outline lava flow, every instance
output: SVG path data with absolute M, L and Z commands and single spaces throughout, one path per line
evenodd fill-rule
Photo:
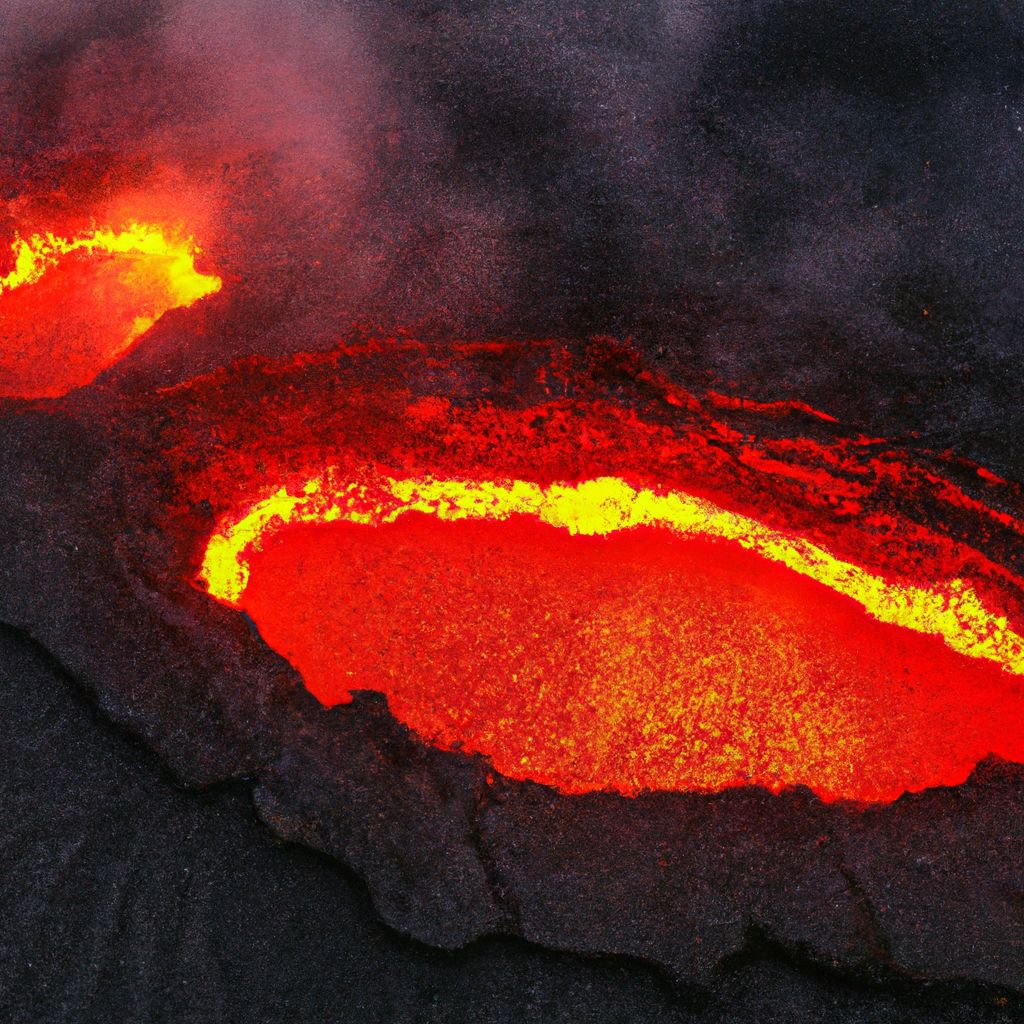
M 201 574 L 212 595 L 247 612 L 269 644 L 292 662 L 313 694 L 326 706 L 347 702 L 353 689 L 382 690 L 396 716 L 436 745 L 485 754 L 503 775 L 551 784 L 564 791 L 714 790 L 750 783 L 776 790 L 803 783 L 828 800 L 890 801 L 906 790 L 961 782 L 987 753 L 1024 761 L 1024 639 L 960 577 L 915 582 L 856 564 L 803 537 L 678 490 L 639 487 L 609 475 L 570 483 L 345 474 L 331 469 L 295 489 L 281 488 L 225 520 L 207 545 Z
M 121 230 L 98 229 L 66 239 L 51 233 L 16 239 L 11 247 L 13 268 L 0 279 L 0 398 L 53 398 L 88 383 L 117 360 L 169 309 L 190 305 L 221 288 L 220 278 L 197 271 L 195 260 L 199 251 L 191 239 L 159 226 L 133 223 Z

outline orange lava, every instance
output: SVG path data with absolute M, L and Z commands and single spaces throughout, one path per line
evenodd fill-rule
M 53 398 L 88 383 L 118 359 L 169 309 L 189 305 L 221 288 L 220 278 L 198 272 L 194 263 L 198 252 L 193 242 L 171 230 L 145 224 L 131 224 L 121 230 L 101 229 L 68 238 L 47 234 L 15 239 L 12 248 L 12 269 L 0 278 L 0 397 Z
M 541 491 L 523 483 L 518 507 L 499 507 L 497 498 L 425 484 L 391 481 L 391 505 L 325 496 L 314 484 L 291 498 L 283 490 L 212 537 L 203 571 L 213 593 L 248 612 L 268 643 L 297 667 L 310 691 L 325 705 L 343 703 L 358 688 L 384 692 L 395 715 L 432 744 L 486 754 L 504 775 L 550 784 L 566 792 L 666 790 L 714 791 L 751 782 L 775 790 L 803 783 L 824 798 L 888 802 L 907 790 L 961 782 L 989 752 L 1024 762 L 1024 678 L 1018 637 L 955 580 L 929 589 L 890 583 L 814 548 L 698 502 L 671 527 L 655 517 L 622 522 L 608 495 L 640 494 L 610 480 L 603 499 L 585 508 L 586 487 L 562 489 L 556 511 L 538 504 Z

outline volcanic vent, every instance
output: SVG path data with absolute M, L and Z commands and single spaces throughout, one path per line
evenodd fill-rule
M 645 368 L 633 351 L 608 344 L 427 344 L 408 339 L 355 340 L 328 353 L 250 360 L 141 396 L 88 387 L 23 409 L 3 456 L 3 512 L 17 528 L 0 538 L 0 613 L 41 641 L 194 784 L 243 775 L 254 780 L 258 809 L 275 830 L 340 858 L 361 873 L 386 921 L 432 943 L 452 947 L 495 929 L 565 948 L 646 956 L 689 978 L 703 978 L 759 927 L 827 962 L 872 963 L 878 939 L 863 932 L 859 891 L 885 891 L 895 961 L 931 978 L 970 973 L 1004 984 L 1024 983 L 1006 935 L 1013 908 L 991 885 L 977 888 L 973 912 L 983 964 L 942 945 L 954 922 L 937 917 L 922 940 L 914 901 L 936 905 L 931 875 L 905 874 L 953 845 L 972 876 L 1003 883 L 1014 853 L 991 831 L 1017 815 L 1018 769 L 987 757 L 1020 759 L 1020 494 L 976 465 L 859 436 L 805 407 L 698 398 Z
M 189 787 L 236 781 L 274 835 L 323 851 L 366 882 L 375 912 L 400 932 L 445 949 L 504 932 L 553 948 L 645 958 L 687 983 L 718 989 L 762 950 L 907 993 L 916 982 L 981 983 L 979 999 L 1024 997 L 1024 503 L 1015 354 L 1020 341 L 1018 176 L 1022 37 L 1006 5 L 856 5 L 821 17 L 793 5 L 412 5 L 174 0 L 49 5 L 21 0 L 1 41 L 0 402 L 0 621 L 44 647 L 110 719 L 134 732 Z M 44 812 L 19 803 L 29 833 Z M 178 882 L 153 871 L 156 898 Z
M 213 595 L 249 613 L 267 641 L 294 664 L 315 696 L 326 705 L 349 701 L 352 689 L 382 690 L 396 716 L 426 740 L 487 755 L 503 775 L 549 783 L 570 794 L 595 790 L 712 790 L 752 783 L 774 789 L 803 783 L 827 799 L 892 800 L 908 789 L 961 782 L 987 753 L 1023 760 L 1024 640 L 961 577 L 949 577 L 946 563 L 920 555 L 914 577 L 892 573 L 877 556 L 868 567 L 844 560 L 792 530 L 777 529 L 679 490 L 633 486 L 617 476 L 567 483 L 503 479 L 392 478 L 365 472 L 349 477 L 329 471 L 290 491 L 284 486 L 223 524 L 207 545 L 201 574 Z M 575 411 L 585 426 L 586 406 Z
M 115 362 L 169 309 L 190 305 L 222 288 L 218 276 L 202 273 L 196 267 L 197 248 L 192 238 L 175 228 L 132 222 L 121 228 L 97 228 L 67 238 L 48 231 L 14 239 L 9 258 L 13 268 L 0 277 L 0 397 L 53 398 L 88 383 Z

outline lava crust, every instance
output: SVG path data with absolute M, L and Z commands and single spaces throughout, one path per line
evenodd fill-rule
M 384 338 L 345 345 L 330 353 L 278 360 L 250 359 L 169 389 L 133 394 L 101 382 L 53 402 L 9 402 L 3 407 L 0 479 L 0 618 L 35 637 L 93 692 L 107 713 L 145 738 L 190 786 L 248 777 L 262 818 L 277 832 L 338 857 L 365 878 L 382 917 L 405 933 L 450 949 L 485 933 L 506 932 L 561 949 L 637 955 L 691 981 L 705 980 L 756 932 L 812 960 L 878 976 L 976 980 L 1024 991 L 1019 905 L 1024 844 L 1024 767 L 993 757 L 957 766 L 951 784 L 895 798 L 907 780 L 888 779 L 878 792 L 822 786 L 820 795 L 783 773 L 756 779 L 779 791 L 747 785 L 734 773 L 718 780 L 620 778 L 621 786 L 594 767 L 576 780 L 508 761 L 464 730 L 436 735 L 370 673 L 341 687 L 350 700 L 327 709 L 310 691 L 335 702 L 300 656 L 294 667 L 272 650 L 274 587 L 245 614 L 208 595 L 200 574 L 211 537 L 285 482 L 293 497 L 328 464 L 344 479 L 370 465 L 389 479 L 527 480 L 542 488 L 605 477 L 674 490 L 804 541 L 905 588 L 954 580 L 998 621 L 988 640 L 1015 635 L 1021 624 L 1020 492 L 965 462 L 850 434 L 812 410 L 699 399 L 647 370 L 633 350 L 605 342 L 441 346 Z M 531 565 L 586 564 L 587 544 L 602 543 L 625 576 L 647 573 L 650 558 L 665 559 L 663 605 L 697 560 L 749 587 L 750 553 L 711 562 L 684 541 L 645 543 L 643 531 L 589 540 L 523 520 L 437 525 L 421 514 L 376 533 L 385 598 L 400 601 L 419 550 L 421 581 L 452 563 L 452 551 L 487 551 L 486 572 L 518 577 L 527 604 L 550 599 L 553 578 L 530 577 Z M 956 651 L 946 639 L 873 620 L 875 629 L 897 629 L 957 664 L 979 664 L 1013 708 L 1021 688 L 1014 672 Z M 373 553 L 351 525 L 336 540 L 353 574 Z M 472 602 L 462 639 L 491 622 Z M 623 592 L 597 575 L 581 595 Z M 398 557 L 386 531 L 401 529 L 406 555 Z M 479 533 L 471 549 L 449 543 L 468 529 Z M 356 604 L 351 622 L 366 624 L 374 608 Z M 297 560 L 291 551 L 278 566 L 285 583 Z M 441 687 L 450 651 L 430 670 Z M 280 557 L 272 539 L 253 558 Z M 338 581 L 352 589 L 365 585 L 366 575 Z M 821 586 L 794 573 L 792 587 Z M 842 614 L 864 616 L 845 596 Z M 544 635 L 530 658 L 552 648 Z M 481 573 L 468 565 L 466 586 Z

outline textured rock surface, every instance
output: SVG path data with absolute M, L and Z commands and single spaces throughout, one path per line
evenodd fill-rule
M 653 794 L 631 799 L 608 794 L 570 797 L 530 784 L 489 777 L 485 760 L 426 746 L 390 715 L 382 697 L 365 693 L 350 705 L 326 711 L 307 693 L 290 667 L 264 645 L 244 616 L 218 605 L 190 585 L 176 553 L 183 540 L 160 528 L 179 482 L 167 474 L 153 422 L 165 413 L 159 395 L 140 404 L 100 392 L 41 408 L 13 407 L 3 422 L 0 449 L 0 618 L 36 639 L 95 697 L 107 716 L 138 734 L 190 785 L 249 778 L 260 815 L 279 834 L 325 852 L 363 877 L 382 918 L 395 929 L 448 950 L 495 932 L 518 935 L 551 948 L 643 958 L 685 985 L 705 986 L 758 935 L 803 960 L 881 981 L 900 979 L 979 983 L 1024 992 L 1024 768 L 987 762 L 960 787 L 931 791 L 867 811 L 821 802 L 807 791 L 732 790 L 718 795 Z M 94 426 L 100 407 L 121 417 L 110 431 Z M 188 528 L 201 543 L 204 512 L 196 510 Z
M 274 848 L 250 819 L 244 789 L 189 796 L 169 788 L 57 686 L 52 665 L 6 640 L 1 789 L 4 826 L 3 986 L 14 1020 L 280 1019 L 283 1006 L 300 1019 L 673 1019 L 909 1021 L 1007 1019 L 1024 984 L 1021 769 L 988 763 L 967 784 L 864 813 L 823 806 L 807 794 L 563 798 L 529 785 L 487 784 L 484 763 L 423 747 L 372 696 L 325 714 L 244 620 L 190 589 L 160 515 L 175 486 L 158 441 L 171 418 L 155 393 L 257 352 L 272 357 L 333 347 L 354 323 L 445 339 L 633 334 L 650 365 L 676 382 L 760 399 L 809 401 L 856 430 L 954 451 L 1016 481 L 1024 480 L 1021 307 L 1024 27 L 1016 4 L 919 0 L 487 4 L 278 4 L 43 0 L 5 4 L 15 28 L 0 39 L 0 188 L 5 233 L 104 216 L 111 201 L 182 196 L 205 214 L 203 245 L 227 287 L 203 308 L 165 317 L 93 393 L 45 409 L 6 404 L 0 412 L 0 617 L 40 643 L 84 692 L 191 787 L 247 779 L 263 819 L 279 834 L 324 851 L 365 878 L 374 906 L 394 928 L 447 948 L 496 930 L 587 953 L 628 953 L 664 967 L 684 988 L 681 1005 L 636 964 L 583 963 L 495 941 L 457 958 L 411 946 L 373 923 L 366 899 L 324 859 Z M 458 400 L 491 384 L 486 368 L 423 363 L 410 390 Z M 181 514 L 197 544 L 213 515 L 201 501 Z M 511 386 L 527 402 L 544 388 L 525 371 Z M 796 975 L 784 958 L 840 975 Z
M 488 939 L 452 955 L 401 938 L 380 924 L 361 884 L 329 861 L 295 846 L 283 846 L 254 821 L 244 788 L 230 785 L 202 793 L 181 791 L 137 744 L 100 719 L 73 682 L 39 647 L 0 627 L 0 818 L 4 823 L 0 860 L 0 979 L 6 1020 L 79 1024 L 95 1021 L 267 1024 L 287 1020 L 355 1024 L 374 1021 L 600 1023 L 640 1021 L 698 1024 L 825 1020 L 848 1024 L 1007 1024 L 1024 1019 L 1024 1004 L 1009 993 L 973 986 L 875 985 L 831 971 L 809 971 L 756 936 L 703 986 L 673 986 L 640 963 L 623 959 L 581 959 L 508 940 Z

